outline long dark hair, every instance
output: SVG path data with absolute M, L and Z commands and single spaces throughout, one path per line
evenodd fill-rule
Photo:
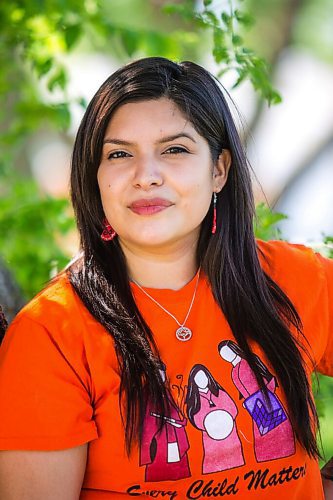
M 195 364 L 190 372 L 188 380 L 188 385 L 186 398 L 187 414 L 190 421 L 196 428 L 197 426 L 194 419 L 195 415 L 199 412 L 201 404 L 200 403 L 200 394 L 199 389 L 195 381 L 195 376 L 199 371 L 203 371 L 207 377 L 208 381 L 207 386 L 209 390 L 214 396 L 218 396 L 219 391 L 223 389 L 220 384 L 216 381 L 208 369 L 204 365 L 200 364 Z
M 313 421 L 318 422 L 302 355 L 302 346 L 290 332 L 291 325 L 301 333 L 302 325 L 296 309 L 282 290 L 261 268 L 253 230 L 254 206 L 249 166 L 226 99 L 217 80 L 207 70 L 192 62 L 175 63 L 164 58 L 154 57 L 135 61 L 119 69 L 106 80 L 91 101 L 83 118 L 76 138 L 72 160 L 71 181 L 72 200 L 80 233 L 83 256 L 69 271 L 70 282 L 88 309 L 113 337 L 121 371 L 120 402 L 125 427 L 127 450 L 135 438 L 140 438 L 144 413 L 143 394 L 147 389 L 152 400 L 162 413 L 167 403 L 166 389 L 158 372 L 159 355 L 153 334 L 145 322 L 132 296 L 125 257 L 116 237 L 111 243 L 104 243 L 100 237 L 104 215 L 97 180 L 97 173 L 100 162 L 104 135 L 110 119 L 117 108 L 126 103 L 166 97 L 173 101 L 201 135 L 208 141 L 214 163 L 224 147 L 231 152 L 232 162 L 226 185 L 217 196 L 217 233 L 211 236 L 212 205 L 202 223 L 197 248 L 197 262 L 208 279 L 215 299 L 225 315 L 237 342 L 254 372 L 260 386 L 265 391 L 266 387 L 249 345 L 249 339 L 257 342 L 268 358 L 286 394 L 291 418 L 298 440 L 312 457 L 319 455 Z

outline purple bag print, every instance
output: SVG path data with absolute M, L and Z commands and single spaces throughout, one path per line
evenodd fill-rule
M 276 396 L 270 391 L 268 391 L 268 398 L 270 402 L 270 407 L 267 403 L 262 390 L 259 390 L 244 400 L 244 406 L 250 414 L 256 424 L 261 435 L 265 435 L 280 424 L 287 419 L 287 417 L 284 410 Z

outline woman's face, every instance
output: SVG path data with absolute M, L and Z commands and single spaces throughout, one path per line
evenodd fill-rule
M 105 136 L 102 156 L 98 172 L 98 181 L 104 213 L 119 237 L 120 243 L 132 249 L 151 247 L 158 251 L 176 244 L 196 244 L 198 237 L 201 223 L 207 212 L 211 202 L 213 191 L 220 191 L 226 182 L 230 160 L 228 151 L 224 152 L 213 167 L 209 146 L 207 141 L 197 133 L 193 126 L 183 115 L 172 100 L 165 98 L 134 103 L 128 103 L 118 108 L 113 115 L 108 125 Z

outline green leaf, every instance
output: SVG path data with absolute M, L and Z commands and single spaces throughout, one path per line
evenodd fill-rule
M 234 12 L 234 14 L 238 22 L 246 27 L 250 27 L 254 25 L 255 23 L 255 19 L 251 14 L 243 12 L 237 9 Z
M 199 28 L 203 28 L 205 29 L 209 27 L 205 18 L 200 14 L 196 14 L 195 16 L 195 20 L 196 24 Z
M 241 53 L 237 52 L 235 54 L 235 59 L 238 64 L 242 66 L 248 66 L 248 64 L 249 58 Z
M 176 14 L 181 16 L 185 19 L 192 19 L 193 17 L 193 11 L 188 7 L 190 6 L 183 4 L 185 3 L 176 4 L 171 3 L 163 5 L 162 10 L 165 14 Z
M 281 235 L 280 231 L 274 227 L 279 221 L 289 218 L 287 216 L 281 213 L 276 213 L 272 212 L 270 208 L 264 203 L 259 203 L 256 208 L 256 218 L 254 221 L 254 229 L 256 237 L 264 240 L 275 239 L 281 239 Z
M 223 61 L 227 63 L 231 62 L 230 61 L 230 57 L 227 48 L 219 46 L 215 46 L 213 49 L 213 54 L 214 58 L 217 63 L 221 63 Z
M 280 104 L 282 101 L 282 97 L 280 93 L 271 87 L 269 92 L 267 95 L 267 100 L 269 105 L 273 104 L 274 105 Z
M 223 77 L 229 70 L 229 68 L 227 67 L 226 67 L 222 68 L 222 69 L 218 71 L 217 76 L 219 79 Z
M 204 7 L 207 7 L 212 4 L 213 0 L 204 0 L 203 4 L 204 2 Z
M 243 42 L 243 38 L 240 36 L 236 34 L 233 34 L 232 39 L 232 44 L 236 47 L 241 46 Z
M 120 33 L 121 40 L 125 49 L 127 53 L 130 57 L 135 53 L 138 48 L 139 43 L 140 41 L 140 37 L 138 33 L 134 31 L 126 30 L 125 30 Z
M 255 90 L 256 90 L 261 94 L 263 98 L 267 100 L 269 105 L 274 104 L 279 104 L 282 100 L 281 96 L 272 86 L 270 82 L 266 63 L 261 59 L 257 57 L 253 57 L 251 60 L 252 65 L 253 66 L 249 65 L 249 77 L 252 84 Z
M 225 35 L 226 35 L 225 31 L 218 27 L 215 27 L 213 31 L 213 39 L 214 45 L 218 45 L 221 46 L 221 45 L 225 46 Z
M 86 99 L 84 97 L 80 97 L 77 99 L 77 103 L 85 110 L 86 110 L 88 104 Z
M 231 16 L 226 13 L 227 12 L 222 12 L 221 17 L 222 20 L 225 25 L 229 28 L 232 26 L 232 20 Z
M 219 23 L 218 20 L 217 16 L 212 12 L 210 11 L 205 11 L 203 15 L 203 17 L 206 21 L 206 22 L 210 23 L 214 26 L 218 26 Z
M 54 61 L 52 58 L 47 58 L 45 59 L 37 60 L 37 58 L 34 62 L 34 66 L 38 76 L 41 77 L 48 73 L 51 69 Z
M 251 49 L 244 47 L 243 47 L 239 49 L 240 52 L 245 55 L 250 56 L 254 56 L 254 51 Z
M 238 75 L 239 75 L 236 81 L 233 85 L 232 88 L 235 88 L 239 86 L 244 80 L 248 78 L 248 72 L 247 68 L 243 68 L 238 70 Z
M 323 243 L 330 246 L 328 249 L 328 256 L 331 258 L 333 258 L 333 237 L 331 236 L 324 236 Z
M 68 81 L 67 73 L 63 67 L 58 67 L 58 68 L 55 72 L 49 79 L 47 85 L 48 88 L 51 92 L 54 91 L 57 87 L 64 91 Z
M 69 128 L 71 121 L 71 115 L 69 109 L 69 107 L 67 103 L 61 103 L 56 105 L 50 106 L 50 109 L 53 113 L 54 119 L 62 130 L 66 130 Z
M 78 41 L 82 33 L 82 26 L 79 24 L 75 24 L 68 26 L 65 28 L 64 35 L 66 45 L 68 50 L 72 49 L 74 46 Z

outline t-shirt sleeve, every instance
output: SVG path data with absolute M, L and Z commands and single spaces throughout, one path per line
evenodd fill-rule
M 333 376 L 333 259 L 324 258 L 321 254 L 315 254 L 321 266 L 324 271 L 324 275 L 326 279 L 327 301 L 327 309 L 328 321 L 327 336 L 322 356 L 318 362 L 316 367 L 317 371 L 323 374 Z
M 64 449 L 81 445 L 98 437 L 96 426 L 93 417 L 93 410 L 88 386 L 83 370 L 75 365 L 48 328 L 26 314 L 21 314 L 13 322 L 7 331 L 0 350 L 0 450 L 53 450 Z
M 306 341 L 300 340 L 311 357 L 305 356 L 305 361 L 309 366 L 310 371 L 314 369 L 313 362 L 317 371 L 326 375 L 333 376 L 333 260 L 323 256 L 307 246 L 280 241 L 266 241 L 258 240 L 261 260 L 263 268 L 277 283 L 290 299 L 300 316 L 303 326 L 303 330 Z

